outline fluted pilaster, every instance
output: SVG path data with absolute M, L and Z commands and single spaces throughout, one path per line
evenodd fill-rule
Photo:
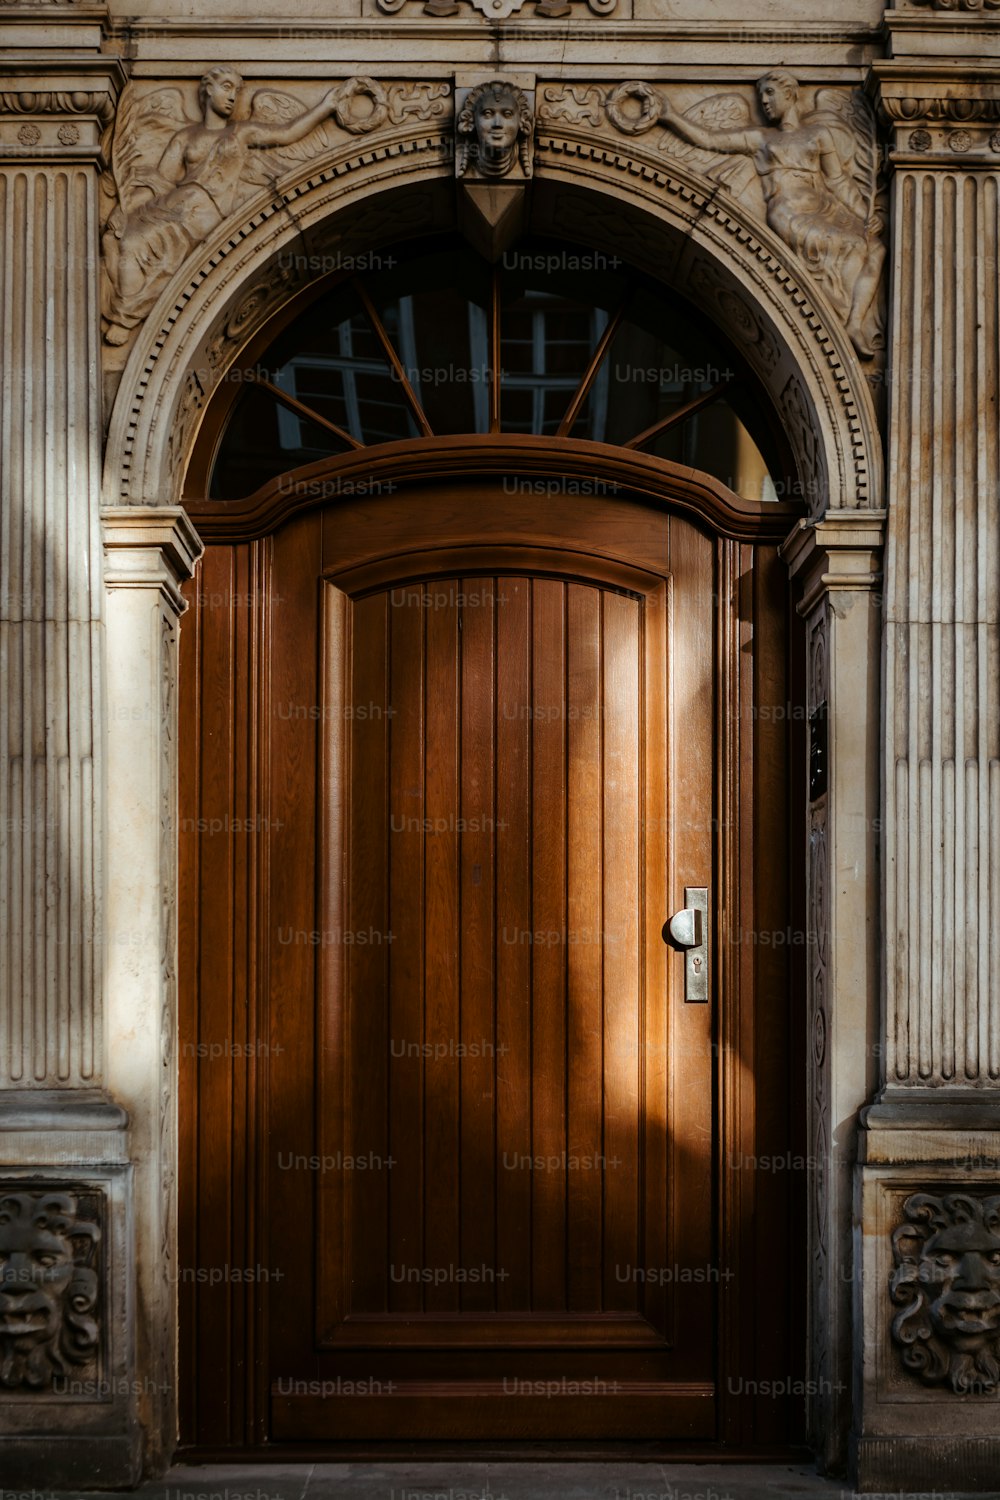
M 933 1487 L 995 1492 L 1000 1481 L 1000 1442 L 990 1381 L 969 1385 L 960 1378 L 964 1359 L 992 1361 L 994 1340 L 987 1324 L 926 1320 L 920 1308 L 936 1275 L 935 1306 L 947 1304 L 947 1257 L 936 1260 L 929 1228 L 906 1240 L 923 1204 L 961 1236 L 996 1194 L 1000 1141 L 1000 479 L 1000 287 L 998 281 L 1000 67 L 978 59 L 997 55 L 1000 21 L 995 15 L 974 21 L 988 43 L 973 63 L 947 59 L 947 48 L 963 37 L 943 13 L 909 11 L 888 17 L 894 57 L 875 66 L 881 112 L 893 131 L 893 275 L 884 636 L 883 855 L 884 926 L 883 1088 L 862 1115 L 854 1198 L 856 1367 L 851 1445 L 856 1489 L 867 1491 Z
M 887 113 L 899 123 L 895 180 L 889 540 L 886 573 L 885 943 L 886 959 L 886 1086 L 992 1088 L 1000 1083 L 1000 414 L 997 403 L 1000 368 L 1000 157 L 993 123 L 1000 99 L 956 97 L 953 83 L 937 100 L 889 94 Z
M 76 79 L 62 62 L 57 76 L 39 60 L 22 59 L 15 91 L 0 77 L 0 318 L 4 396 L 0 438 L 0 547 L 4 561 L 0 598 L 0 1017 L 0 1088 L 95 1086 L 102 1076 L 102 797 L 101 548 L 98 520 L 101 425 L 99 351 L 97 191 L 101 130 L 110 113 L 114 86 L 108 67 L 87 56 Z
M 97 321 L 92 268 L 96 247 L 95 185 L 91 168 L 21 168 L 0 174 L 0 224 L 5 272 L 0 314 L 5 376 L 0 522 L 6 581 L 0 596 L 0 741 L 4 760 L 0 789 L 0 968 L 0 1063 L 3 1084 L 90 1084 L 100 1074 L 100 840 L 95 834 L 100 749 L 94 730 L 101 721 L 99 649 L 101 606 L 98 527 Z

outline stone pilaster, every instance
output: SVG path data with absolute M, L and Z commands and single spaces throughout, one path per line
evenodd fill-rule
M 97 287 L 97 188 L 100 133 L 112 109 L 117 80 L 105 62 L 100 76 L 88 67 L 78 79 L 64 65 L 57 71 L 8 56 L 16 88 L 0 75 L 0 232 L 4 272 L 0 296 L 0 341 L 4 350 L 4 419 L 0 434 L 0 522 L 5 574 L 0 596 L 0 671 L 6 688 L 0 706 L 0 1040 L 0 1087 L 87 1087 L 101 1083 L 103 1052 L 100 980 L 101 888 L 101 582 L 98 519 L 101 429 Z
M 101 8 L 84 6 L 52 25 L 52 11 L 23 4 L 10 22 L 0 77 L 0 344 L 4 351 L 4 413 L 0 429 L 0 543 L 5 564 L 0 596 L 0 1119 L 0 1281 L 9 1308 L 27 1290 L 51 1303 L 47 1337 L 27 1351 L 0 1328 L 5 1375 L 0 1430 L 0 1471 L 9 1482 L 72 1482 L 85 1475 L 108 1485 L 136 1478 L 140 1458 L 132 1392 L 134 1287 L 130 1246 L 132 1215 L 126 1112 L 108 1093 L 103 977 L 104 939 L 103 593 L 99 516 L 102 417 L 99 366 L 97 197 L 102 142 L 122 81 L 120 64 L 103 54 Z M 59 1235 L 59 1255 L 41 1265 L 30 1246 L 40 1234 Z
M 136 1410 L 146 1435 L 146 1468 L 155 1471 L 168 1463 L 176 1440 L 176 1113 L 177 1103 L 176 928 L 177 834 L 176 695 L 178 618 L 186 606 L 179 591 L 201 553 L 201 544 L 182 509 L 132 506 L 103 511 L 107 601 L 108 758 L 106 958 L 105 973 L 110 1089 L 129 1112 L 135 1180 L 135 1236 L 132 1249 L 140 1310 L 136 1326 L 137 1366 L 141 1373 Z
M 863 1116 L 856 1187 L 856 1234 L 860 1274 L 855 1313 L 860 1357 L 854 1440 L 861 1489 L 996 1488 L 1000 1485 L 1000 1386 L 994 1376 L 1000 1333 L 991 1298 L 1000 1292 L 1000 1228 L 993 1202 L 1000 1193 L 1000 434 L 1000 279 L 1000 67 L 977 58 L 1000 55 L 1000 16 L 986 12 L 961 18 L 922 6 L 891 14 L 892 59 L 875 67 L 880 108 L 893 133 L 893 310 L 890 372 L 889 505 L 884 642 L 884 1061 L 879 1096 Z M 975 28 L 981 48 L 973 61 L 956 20 Z
M 876 1074 L 878 996 L 878 785 L 879 659 L 883 512 L 838 510 L 815 522 L 802 521 L 781 548 L 798 589 L 798 609 L 806 624 L 806 700 L 809 717 L 810 768 L 806 836 L 808 939 L 807 943 L 809 1228 L 809 1384 L 807 1405 L 810 1440 L 825 1468 L 838 1472 L 846 1461 L 851 1406 L 853 1249 L 850 1234 L 852 1170 L 857 1150 L 857 1113 L 870 1094 Z

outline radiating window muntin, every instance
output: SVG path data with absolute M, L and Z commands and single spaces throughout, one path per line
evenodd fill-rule
M 491 433 L 568 437 L 639 449 L 718 477 L 732 490 L 756 502 L 776 499 L 777 443 L 752 391 L 718 333 L 706 327 L 675 293 L 619 262 L 540 240 L 523 240 L 493 268 L 463 241 L 424 242 L 385 260 L 380 271 L 336 282 L 291 323 L 256 362 L 257 379 L 246 381 L 228 416 L 213 468 L 210 492 L 217 499 L 238 499 L 285 472 L 353 449 L 423 436 Z

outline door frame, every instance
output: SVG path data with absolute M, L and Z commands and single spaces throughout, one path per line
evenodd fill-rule
M 803 840 L 806 756 L 803 699 L 803 645 L 778 544 L 802 513 L 794 504 L 746 502 L 709 477 L 646 455 L 590 442 L 498 436 L 405 441 L 314 464 L 270 482 L 241 502 L 189 501 L 187 510 L 210 549 L 187 593 L 195 607 L 185 624 L 181 645 L 181 830 L 192 821 L 184 796 L 197 782 L 194 691 L 204 648 L 200 600 L 213 592 L 199 587 L 214 559 L 227 555 L 227 573 L 249 600 L 226 637 L 251 671 L 239 698 L 250 713 L 260 693 L 268 627 L 263 599 L 271 534 L 299 514 L 406 487 L 418 504 L 421 488 L 470 482 L 498 484 L 501 475 L 540 481 L 597 480 L 629 499 L 692 519 L 715 540 L 717 561 L 715 654 L 718 735 L 728 746 L 714 808 L 721 903 L 730 913 L 747 911 L 753 896 L 747 857 L 756 834 L 773 840 L 776 815 L 785 804 L 783 928 L 789 934 L 806 932 L 803 883 L 791 878 Z M 805 1182 L 783 1181 L 785 1208 L 774 1211 L 778 1163 L 766 1181 L 757 1170 L 721 1170 L 724 1163 L 757 1159 L 752 1061 L 765 1047 L 786 1047 L 790 1128 L 782 1149 L 805 1162 L 805 1027 L 802 1007 L 788 1001 L 805 990 L 805 952 L 790 948 L 784 965 L 787 1009 L 780 1036 L 747 1001 L 755 977 L 777 962 L 777 938 L 764 959 L 754 926 L 754 951 L 719 944 L 716 1116 L 721 1161 L 716 1188 L 719 1264 L 727 1267 L 778 1265 L 781 1296 L 791 1286 L 792 1324 L 784 1334 L 766 1304 L 766 1286 L 736 1301 L 720 1294 L 718 1386 L 721 1414 L 718 1442 L 684 1449 L 689 1457 L 767 1456 L 803 1439 L 801 1423 L 776 1419 L 773 1391 L 749 1386 L 785 1375 L 798 1398 L 805 1393 Z M 232 1443 L 203 1445 L 194 1434 L 192 1407 L 198 1389 L 193 1366 L 194 1288 L 180 1286 L 182 1450 L 188 1457 L 393 1456 L 412 1454 L 413 1444 L 362 1444 L 351 1447 L 266 1445 L 263 1401 L 247 1387 L 230 1401 Z M 182 893 L 191 890 L 198 853 L 182 831 L 180 857 L 180 1265 L 191 1261 L 198 1242 L 192 1195 L 197 1078 L 194 1064 L 192 912 Z M 264 1331 L 251 1289 L 228 1289 L 226 1319 L 240 1333 L 248 1365 Z M 251 756 L 233 783 L 260 817 L 261 770 Z M 763 800 L 753 767 L 776 749 L 787 774 L 778 793 L 774 776 Z M 770 621 L 766 663 L 748 651 L 755 624 Z M 783 682 L 781 703 L 748 703 L 760 682 Z M 778 1371 L 766 1369 L 768 1341 L 787 1337 L 787 1355 Z M 249 1062 L 240 1107 L 252 1110 L 255 1086 Z M 245 1155 L 239 1169 L 253 1198 L 253 1164 Z M 253 885 L 254 838 L 249 838 L 245 874 Z M 639 1445 L 601 1444 L 598 1451 L 636 1451 Z M 428 1456 L 446 1456 L 455 1448 L 436 1443 Z M 570 1453 L 591 1456 L 587 1444 L 572 1443 Z M 660 1450 L 677 1460 L 677 1445 L 662 1444 Z M 251 1233 L 242 1259 L 253 1265 Z

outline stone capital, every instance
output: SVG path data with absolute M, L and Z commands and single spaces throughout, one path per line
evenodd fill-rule
M 52 166 L 55 162 L 104 166 L 101 154 L 102 139 L 114 116 L 117 101 L 126 77 L 120 60 L 97 54 L 51 56 L 42 53 L 20 56 L 10 53 L 0 75 L 0 165 L 16 164 Z
M 790 576 L 800 581 L 802 592 L 797 608 L 800 615 L 809 616 L 823 596 L 847 592 L 871 591 L 881 583 L 881 551 L 884 539 L 886 511 L 848 511 L 830 513 L 818 520 L 801 519 L 779 549 L 789 569 Z
M 105 555 L 105 579 L 108 589 L 156 589 L 169 607 L 179 616 L 187 608 L 180 586 L 191 576 L 204 549 L 200 539 L 185 511 L 179 507 L 155 507 L 125 506 L 104 508 L 102 515 Z
M 1000 62 L 962 61 L 926 56 L 910 58 L 893 58 L 873 64 L 867 87 L 882 121 L 890 127 L 892 134 L 890 161 L 895 165 L 974 170 L 1000 171 Z M 1000 42 L 1000 17 L 993 24 L 992 49 Z

